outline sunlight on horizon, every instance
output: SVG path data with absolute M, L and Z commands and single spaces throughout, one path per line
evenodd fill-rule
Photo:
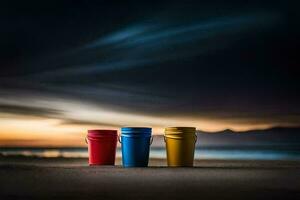
M 96 124 L 66 124 L 63 119 L 56 119 L 13 117 L 1 118 L 0 123 L 0 145 L 9 146 L 85 146 L 84 139 L 88 129 L 118 129 L 122 126 L 147 126 L 153 128 L 153 134 L 163 134 L 164 127 L 171 126 L 191 126 L 195 127 L 199 130 L 211 132 L 224 130 L 225 129 L 231 129 L 237 131 L 242 131 L 252 129 L 262 129 L 271 127 L 271 124 L 250 125 L 219 122 L 215 120 L 194 119 L 184 118 L 153 117 L 121 113 L 117 113 L 105 111 L 91 110 L 78 110 L 68 115 L 75 119 L 80 117 L 82 121 L 87 121 L 94 119 L 99 119 L 92 122 Z M 113 121 L 117 125 L 105 125 L 105 124 Z M 98 121 L 100 125 L 96 125 Z
M 118 129 L 123 126 L 144 126 L 153 128 L 153 134 L 163 134 L 164 127 L 177 126 L 188 126 L 195 127 L 199 130 L 203 131 L 212 132 L 221 131 L 225 129 L 231 129 L 235 131 L 242 131 L 254 129 L 264 129 L 279 125 L 271 122 L 252 123 L 246 120 L 240 121 L 228 118 L 215 118 L 183 116 L 155 116 L 125 112 L 115 111 L 100 105 L 92 105 L 77 101 L 71 101 L 66 99 L 44 98 L 35 98 L 33 103 L 31 98 L 23 98 L 23 102 L 6 100 L 1 102 L 22 106 L 27 109 L 29 108 L 36 112 L 36 109 L 40 109 L 43 111 L 52 111 L 47 115 L 36 116 L 31 113 L 10 113 L 0 112 L 0 145 L 9 146 L 85 146 L 84 140 L 88 129 Z

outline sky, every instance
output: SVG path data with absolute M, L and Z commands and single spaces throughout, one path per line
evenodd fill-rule
M 278 126 L 300 126 L 300 82 L 299 55 L 300 50 L 298 5 L 293 1 L 277 1 L 273 2 L 256 0 L 244 2 L 238 1 L 165 1 L 81 1 L 81 2 L 45 0 L 46 1 L 7 1 L 0 4 L 0 145 L 17 146 L 71 146 L 84 145 L 83 141 L 88 129 L 103 128 L 111 128 L 116 129 L 123 126 L 153 126 L 153 134 L 162 134 L 165 126 L 193 126 L 205 131 L 217 131 L 227 129 L 238 131 L 268 128 Z

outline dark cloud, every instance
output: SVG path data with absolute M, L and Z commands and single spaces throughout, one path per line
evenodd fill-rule
M 0 103 L 0 110 L 2 114 L 6 114 L 21 115 L 39 117 L 47 117 L 51 118 L 57 116 L 59 116 L 63 114 L 64 113 L 60 110 L 49 108 L 42 107 L 26 106 L 19 105 L 3 104 Z
M 230 1 L 225 4 L 221 1 L 162 1 L 156 2 L 134 1 L 118 4 L 111 1 L 106 2 L 71 4 L 67 1 L 46 1 L 46 3 L 32 3 L 8 4 L 1 6 L 1 25 L 3 30 L 0 34 L 1 47 L 0 74 L 0 98 L 30 96 L 58 97 L 62 99 L 79 101 L 84 104 L 97 105 L 113 110 L 156 116 L 170 116 L 203 117 L 211 119 L 235 120 L 245 123 L 263 123 L 267 121 L 299 123 L 300 113 L 300 87 L 299 74 L 300 29 L 298 25 L 299 17 L 296 3 L 292 1 L 273 2 L 251 1 L 246 4 L 234 1 Z M 16 108 L 13 112 L 22 114 L 28 111 Z M 95 123 L 75 121 L 65 123 Z M 8 108 L 4 108 L 2 112 L 7 112 Z M 33 115 L 39 112 L 33 109 Z

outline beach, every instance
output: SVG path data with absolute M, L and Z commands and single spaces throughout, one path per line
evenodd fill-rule
M 165 159 L 151 159 L 148 168 L 122 168 L 119 158 L 116 162 L 117 166 L 87 166 L 87 159 L 43 158 L 3 157 L 0 160 L 0 199 L 112 199 L 213 199 L 300 199 L 300 161 L 247 161 L 237 160 L 233 161 L 215 160 L 196 160 L 194 168 L 167 168 Z

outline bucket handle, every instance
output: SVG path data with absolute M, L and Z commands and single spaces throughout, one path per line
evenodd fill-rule
M 85 143 L 88 144 L 88 141 L 86 136 L 85 139 Z
M 153 136 L 151 136 L 150 143 L 150 147 L 152 145 L 153 141 Z

